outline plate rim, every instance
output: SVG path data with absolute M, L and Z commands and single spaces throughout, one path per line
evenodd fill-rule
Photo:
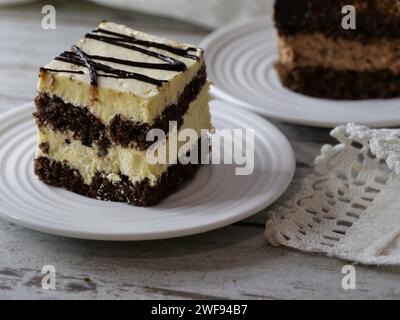
M 286 149 L 287 153 L 289 166 L 284 168 L 287 173 L 288 177 L 284 183 L 282 183 L 280 190 L 274 193 L 272 197 L 254 207 L 244 211 L 242 213 L 198 226 L 193 226 L 189 228 L 163 232 L 148 232 L 140 233 L 136 232 L 106 233 L 74 231 L 73 230 L 45 225 L 24 220 L 14 214 L 7 213 L 4 207 L 0 206 L 0 218 L 5 220 L 22 226 L 31 230 L 53 235 L 78 239 L 105 241 L 135 241 L 156 240 L 176 238 L 199 234 L 222 228 L 247 218 L 269 207 L 287 190 L 293 179 L 296 169 L 296 161 L 294 152 L 290 143 L 283 133 L 272 123 L 256 114 L 238 107 L 226 101 L 216 100 L 218 102 L 235 109 L 239 112 L 244 113 L 248 116 L 255 118 L 263 123 L 276 135 L 278 142 L 283 143 L 282 148 Z M 9 119 L 16 115 L 33 110 L 33 103 L 30 102 L 0 114 L 0 123 Z
M 277 113 L 265 106 L 255 105 L 231 94 L 220 88 L 213 83 L 210 89 L 211 95 L 217 99 L 220 99 L 254 112 L 265 117 L 291 124 L 308 126 L 320 128 L 333 128 L 346 123 L 346 121 L 335 121 L 328 118 L 322 119 L 307 119 L 303 117 L 295 115 Z M 206 52 L 210 45 L 224 35 L 243 27 L 250 27 L 262 23 L 273 26 L 273 15 L 261 15 L 255 17 L 249 18 L 235 22 L 229 24 L 212 32 L 208 35 L 200 42 L 199 46 L 203 48 Z M 384 120 L 369 120 L 357 122 L 357 124 L 379 128 L 386 128 L 400 125 L 400 113 L 398 118 L 389 117 Z M 310 97 L 309 98 L 325 101 L 327 99 L 322 99 Z M 374 101 L 374 99 L 368 99 L 367 101 Z M 332 102 L 336 100 L 328 100 Z

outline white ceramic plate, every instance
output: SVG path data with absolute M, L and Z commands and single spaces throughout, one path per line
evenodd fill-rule
M 400 124 L 400 99 L 352 101 L 338 101 L 308 97 L 291 91 L 283 87 L 274 68 L 274 64 L 277 60 L 277 38 L 271 17 L 264 16 L 248 22 L 230 25 L 213 33 L 200 44 L 206 51 L 206 59 L 209 77 L 215 85 L 212 89 L 213 96 L 231 102 L 269 117 L 288 122 L 299 124 L 326 127 L 330 127 L 349 122 L 378 127 L 395 126 Z
M 34 122 L 32 118 L 33 106 L 29 105 L 0 116 L 0 217 L 32 229 L 53 234 L 71 237 L 102 240 L 144 240 L 177 237 L 200 233 L 225 226 L 246 218 L 256 213 L 273 203 L 287 188 L 294 174 L 295 164 L 293 152 L 287 140 L 272 124 L 249 112 L 224 102 L 213 101 L 211 105 L 214 127 L 219 128 L 255 128 L 255 170 L 251 176 L 235 176 L 233 165 L 213 165 L 202 167 L 192 182 L 157 206 L 150 208 L 133 207 L 126 204 L 106 202 L 91 199 L 57 188 L 50 187 L 40 182 L 33 173 L 33 163 L 35 139 Z

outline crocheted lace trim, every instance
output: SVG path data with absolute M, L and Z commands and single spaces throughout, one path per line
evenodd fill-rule
M 273 213 L 272 218 L 267 221 L 265 235 L 270 244 L 277 246 L 283 245 L 305 251 L 324 253 L 345 259 L 367 264 L 400 264 L 400 130 L 375 130 L 351 124 L 337 128 L 330 134 L 340 142 L 337 146 L 326 145 L 322 149 L 321 155 L 315 160 L 315 171 L 305 178 L 300 192 L 293 197 L 290 201 Z

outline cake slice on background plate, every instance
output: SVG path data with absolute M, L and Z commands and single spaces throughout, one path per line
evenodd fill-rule
M 182 184 L 192 178 L 199 167 L 196 163 L 182 164 L 177 161 L 170 163 L 149 163 L 146 153 L 153 143 L 145 138 L 152 129 L 160 129 L 167 134 L 165 140 L 158 142 L 168 144 L 170 122 L 175 123 L 178 133 L 184 129 L 193 129 L 200 136 L 201 129 L 212 129 L 209 108 L 209 87 L 202 49 L 136 31 L 127 27 L 109 22 L 102 22 L 99 27 L 88 34 L 69 50 L 64 52 L 39 71 L 38 94 L 35 100 L 36 108 L 35 116 L 37 127 L 37 148 L 35 160 L 35 173 L 45 183 L 67 189 L 86 196 L 103 200 L 126 202 L 134 205 L 145 206 L 154 205 L 172 193 Z M 194 144 L 187 147 L 186 153 L 198 146 Z M 183 142 L 176 148 L 183 147 Z
M 322 98 L 341 99 L 351 99 L 390 98 L 400 96 L 400 0 L 332 0 L 328 1 L 314 0 L 276 0 L 275 7 L 275 21 L 279 36 L 279 61 L 277 65 L 278 74 L 284 86 L 303 94 Z M 355 29 L 342 28 L 342 20 L 347 16 L 341 10 L 348 5 L 352 5 L 355 10 Z

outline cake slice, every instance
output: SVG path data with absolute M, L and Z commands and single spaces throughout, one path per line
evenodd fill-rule
M 177 161 L 161 164 L 148 162 L 147 152 L 153 143 L 145 138 L 154 129 L 160 129 L 167 134 L 165 140 L 157 142 L 168 146 L 170 125 L 176 123 L 176 130 L 193 129 L 201 137 L 201 130 L 212 128 L 209 110 L 208 82 L 202 49 L 140 32 L 111 22 L 102 22 L 99 27 L 89 33 L 69 50 L 62 53 L 46 66 L 40 69 L 38 85 L 38 94 L 35 100 L 36 110 L 34 114 L 37 126 L 37 149 L 35 159 L 35 173 L 43 182 L 70 190 L 86 196 L 105 200 L 127 202 L 134 205 L 145 206 L 153 205 L 172 193 L 183 183 L 193 177 L 200 164 L 194 163 L 182 164 Z M 189 152 L 199 146 L 180 143 L 177 148 L 185 146 L 182 152 Z
M 311 96 L 336 99 L 353 99 L 390 98 L 400 96 L 400 2 L 396 0 L 332 0 L 328 1 L 312 0 L 276 0 L 275 7 L 275 21 L 279 36 L 279 61 L 276 66 L 282 83 L 290 89 Z M 342 20 L 347 15 L 342 13 L 342 8 L 347 5 L 353 5 L 356 11 L 355 20 L 357 29 L 347 29 L 342 27 Z

